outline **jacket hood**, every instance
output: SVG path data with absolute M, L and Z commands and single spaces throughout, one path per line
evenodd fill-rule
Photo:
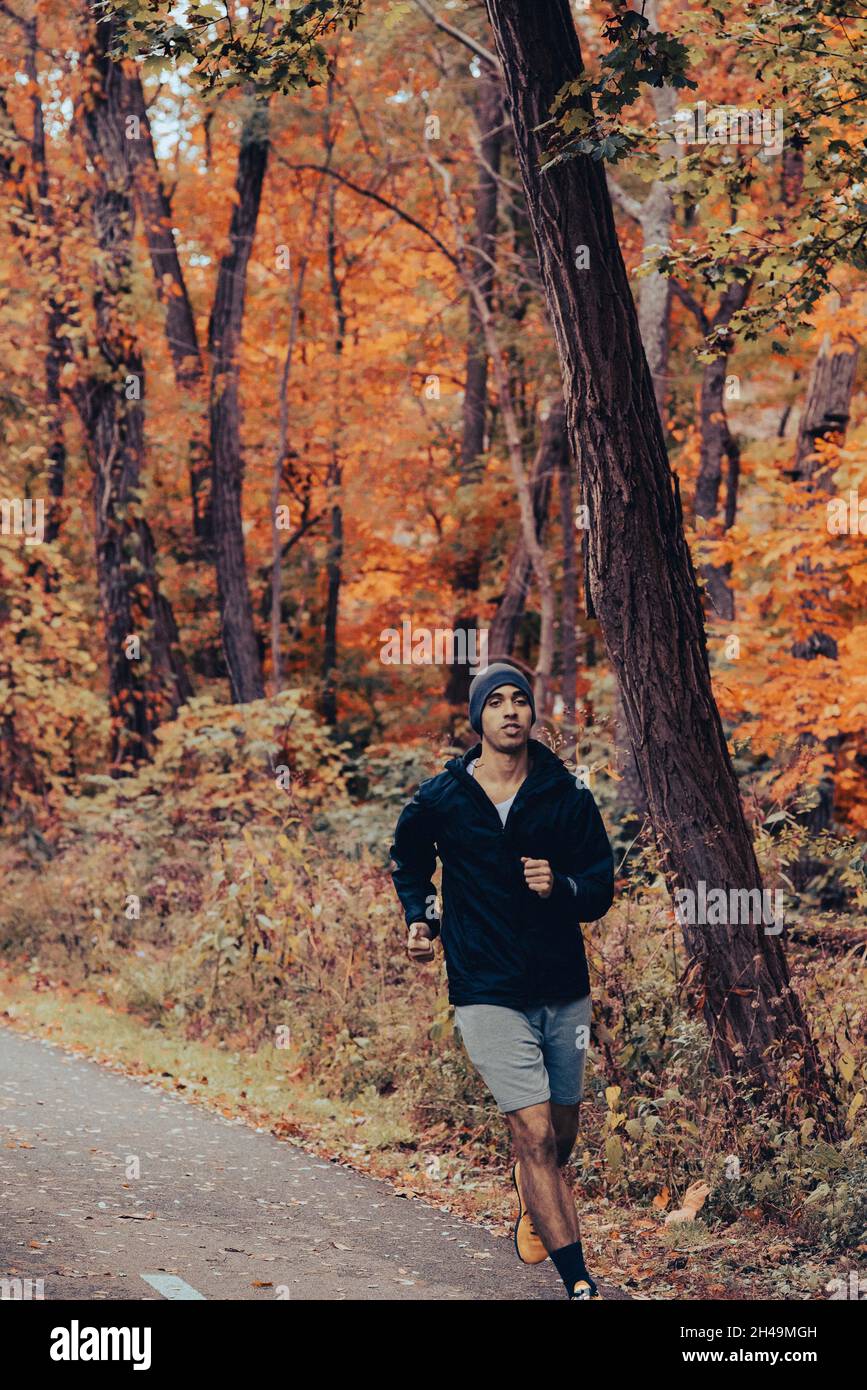
M 536 739 L 530 738 L 528 742 L 528 753 L 530 761 L 528 776 L 524 785 L 528 792 L 543 791 L 560 780 L 573 781 L 572 776 L 559 758 L 547 745 Z M 482 754 L 482 743 L 477 743 L 463 754 L 448 761 L 445 770 L 450 773 L 459 781 L 470 776 L 467 771 L 468 763 Z

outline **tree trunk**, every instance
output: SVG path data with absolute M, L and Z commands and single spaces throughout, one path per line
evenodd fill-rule
M 46 158 L 44 114 L 37 73 L 38 30 L 36 18 L 18 19 L 27 39 L 24 66 L 31 85 L 33 128 L 28 147 L 29 160 L 20 161 L 12 152 L 19 139 L 7 107 L 4 93 L 0 93 L 0 115 L 3 121 L 0 142 L 0 173 L 15 190 L 14 198 L 7 199 L 7 205 L 18 203 L 28 214 L 20 221 L 13 213 L 9 219 L 26 261 L 39 277 L 45 291 L 46 317 L 46 344 L 44 362 L 47 476 L 49 498 L 43 539 L 50 543 L 57 539 L 61 525 L 61 504 L 64 493 L 67 460 L 64 427 L 64 404 L 60 386 L 63 366 L 74 358 L 71 343 L 65 329 L 72 321 L 78 322 L 78 307 L 64 291 L 63 272 Z M 37 559 L 30 559 L 29 572 L 42 568 L 44 588 L 51 589 L 56 584 L 50 568 Z
M 46 155 L 43 105 L 39 91 L 36 58 L 38 42 L 37 21 L 35 17 L 26 22 L 28 41 L 26 67 L 32 90 L 33 130 L 32 149 L 37 178 L 38 208 L 37 217 L 42 226 L 50 230 L 49 253 L 51 284 L 47 299 L 47 343 L 45 357 L 45 393 L 47 421 L 48 488 L 50 499 L 45 529 L 45 540 L 52 543 L 59 536 L 61 516 L 60 504 L 65 491 L 66 453 L 64 426 L 64 408 L 60 384 L 62 368 L 71 358 L 70 343 L 63 331 L 65 319 L 61 295 L 61 267 L 60 250 L 54 230 L 54 214 L 51 200 Z
M 476 118 L 479 134 L 479 156 L 477 164 L 473 230 L 470 242 L 473 253 L 468 269 L 489 308 L 493 306 L 498 200 L 498 178 L 501 161 L 505 115 L 504 94 L 499 74 L 487 64 L 479 81 Z M 459 479 L 461 488 L 473 487 L 480 479 L 480 456 L 484 453 L 488 403 L 488 356 L 484 330 L 475 299 L 471 293 L 469 300 Z M 458 548 L 452 580 L 459 611 L 453 621 L 453 631 L 468 633 L 477 626 L 476 604 L 482 562 L 472 516 L 468 516 L 455 541 Z M 454 663 L 448 667 L 445 696 L 450 705 L 465 707 L 472 671 L 468 664 Z
M 803 480 L 811 478 L 819 463 L 814 449 L 818 440 L 837 439 L 841 444 L 845 437 L 851 410 L 851 401 L 858 362 L 859 348 L 857 342 L 846 339 L 832 344 L 830 334 L 825 334 L 812 368 L 805 404 L 799 427 L 793 476 Z
M 572 453 L 579 460 L 582 499 L 590 507 L 589 572 L 593 603 L 621 689 L 627 720 L 668 885 L 696 891 L 700 881 L 724 892 L 762 888 L 759 871 L 711 685 L 700 598 L 684 532 L 677 479 L 672 480 L 661 424 L 600 162 L 583 155 L 540 172 L 547 123 L 555 95 L 583 72 L 581 54 L 567 0 L 486 0 L 506 81 L 524 183 L 545 290 L 563 372 Z M 778 937 L 751 923 L 714 928 L 683 924 L 689 981 L 711 1033 L 711 1054 L 722 1072 L 762 1085 L 779 1083 L 782 1099 L 791 1098 L 797 1074 L 819 1103 L 823 1082 L 820 1060 L 797 996 L 791 988 L 786 960 Z
M 656 401 L 661 419 L 667 385 L 670 338 L 671 285 L 669 277 L 655 271 L 640 280 L 638 292 L 638 311 L 639 327 L 653 382 Z M 669 246 L 674 211 L 673 184 L 657 178 L 642 205 L 639 217 L 645 254 L 653 246 L 663 249 Z M 668 87 L 651 88 L 651 97 L 657 122 L 671 131 L 678 93 Z M 656 0 L 646 0 L 641 9 L 653 30 L 660 27 Z M 679 154 L 675 140 L 669 139 L 660 146 L 659 157 L 664 160 Z
M 270 582 L 270 626 L 273 692 L 278 695 L 282 689 L 283 673 L 280 635 L 282 602 L 282 562 L 285 551 L 278 522 L 278 509 L 289 445 L 289 384 L 300 319 L 301 306 L 309 257 L 307 249 L 312 243 L 324 181 L 320 178 L 317 183 L 306 231 L 303 251 L 298 262 L 291 296 L 287 342 L 278 391 L 279 418 L 277 446 L 273 465 L 271 495 L 271 522 L 272 552 Z M 309 515 L 303 515 L 300 524 L 303 528 L 309 523 Z
M 237 199 L 232 210 L 228 251 L 221 261 L 209 327 L 209 348 L 211 356 L 210 402 L 209 406 L 213 529 L 223 648 L 234 702 L 243 703 L 263 697 L 264 685 L 247 575 L 241 506 L 244 467 L 241 449 L 238 357 L 243 319 L 247 271 L 256 227 L 269 148 L 268 109 L 266 100 L 254 95 L 242 128 L 235 185 Z
M 816 441 L 833 439 L 842 445 L 849 421 L 859 350 L 857 342 L 847 338 L 832 344 L 831 335 L 825 333 L 812 368 L 798 434 L 795 461 L 790 476 L 810 484 L 810 491 L 828 491 L 829 471 L 821 471 L 815 449 Z M 814 836 L 828 829 L 833 822 L 836 792 L 834 777 L 828 769 L 815 787 L 818 798 L 816 805 L 802 815 L 802 819 Z M 802 660 L 813 660 L 820 656 L 836 661 L 839 655 L 837 642 L 831 634 L 817 627 L 804 639 L 792 644 L 792 656 Z M 828 592 L 820 586 L 818 593 L 811 575 L 821 572 L 821 566 L 814 567 L 806 557 L 798 570 L 803 576 L 800 600 L 807 613 L 814 609 L 817 598 L 827 604 Z M 816 871 L 819 862 L 806 855 L 792 869 L 796 887 L 801 889 Z M 840 740 L 835 737 L 823 741 L 830 759 L 834 758 Z M 799 741 L 802 747 L 815 747 L 818 741 L 812 733 L 803 733 Z
M 811 484 L 810 490 L 828 491 L 829 473 L 820 471 L 815 449 L 816 441 L 832 439 L 840 443 L 844 441 L 849 418 L 859 351 L 858 344 L 848 337 L 832 345 L 830 334 L 823 336 L 810 376 L 805 404 L 799 428 L 794 465 L 788 476 Z M 817 628 L 805 640 L 793 644 L 792 653 L 798 659 L 813 659 L 820 654 L 837 660 L 838 654 L 836 640 Z M 802 601 L 806 609 L 812 607 L 815 595 L 808 580 L 802 592 Z M 806 559 L 799 568 L 806 577 L 816 572 Z
M 671 279 L 656 270 L 640 278 L 638 286 L 638 320 L 642 341 L 653 381 L 657 406 L 662 417 L 668 374 L 670 333 Z M 626 196 L 613 176 L 609 175 L 609 187 L 619 206 L 640 225 L 645 257 L 653 246 L 661 251 L 669 246 L 674 210 L 673 183 L 657 178 L 643 201 Z M 650 94 L 657 123 L 671 133 L 678 94 L 669 87 L 651 88 Z M 653 31 L 660 27 L 656 0 L 644 0 L 641 10 Z M 667 160 L 680 154 L 675 141 L 670 134 L 659 146 L 659 159 Z
M 321 713 L 328 724 L 335 725 L 337 718 L 337 692 L 338 624 L 343 552 L 342 469 L 340 450 L 341 418 L 340 407 L 341 369 L 346 330 L 346 321 L 341 282 L 337 273 L 336 210 L 336 191 L 333 182 L 328 189 L 328 222 L 327 255 L 329 280 L 335 316 L 335 332 L 334 345 L 336 368 L 334 419 L 332 429 L 331 457 L 326 487 L 330 498 L 330 535 L 326 560 L 327 589 L 322 669 L 323 683 Z M 331 153 L 332 137 L 329 130 L 326 136 L 328 160 Z M 329 83 L 329 108 L 331 100 L 331 89 Z
M 491 626 L 489 644 L 491 656 L 513 654 L 519 625 L 524 615 L 532 574 L 532 562 L 520 530 L 512 550 L 504 592 Z M 540 544 L 543 539 L 547 517 L 553 476 L 563 459 L 568 459 L 565 410 L 562 400 L 553 403 L 543 427 L 531 474 L 530 485 L 536 534 Z
M 803 152 L 806 140 L 797 129 L 791 137 L 787 135 L 784 142 L 781 177 L 780 195 L 785 207 L 793 207 L 799 199 L 803 190 L 804 168 L 804 156 Z
M 502 152 L 505 112 L 503 88 L 498 73 L 487 69 L 480 80 L 476 116 L 479 133 L 479 157 L 477 165 L 474 204 L 474 226 L 470 244 L 474 252 L 470 269 L 478 288 L 492 309 L 493 302 L 498 204 L 498 178 Z M 474 300 L 470 296 L 468 308 L 468 328 L 466 350 L 466 380 L 463 406 L 460 469 L 461 484 L 478 481 L 480 455 L 484 452 L 487 409 L 488 360 L 483 326 Z
M 616 785 L 616 806 L 621 832 L 630 835 L 636 834 L 647 815 L 648 807 L 639 769 L 633 748 L 627 720 L 625 715 L 622 697 L 618 688 L 616 692 L 613 721 L 614 745 L 614 755 L 620 778 Z
M 563 552 L 563 573 L 560 614 L 560 662 L 561 672 L 560 689 L 563 706 L 562 718 L 564 731 L 564 742 L 560 755 L 569 758 L 574 752 L 577 741 L 576 707 L 577 703 L 577 651 L 576 632 L 578 580 L 576 558 L 576 532 L 572 485 L 572 465 L 565 439 L 565 409 L 561 413 L 561 436 L 565 444 L 560 453 L 558 475 L 561 529 Z
M 725 393 L 731 337 L 727 334 L 715 359 L 705 366 L 702 377 L 700 405 L 701 436 L 699 473 L 696 485 L 694 508 L 696 516 L 711 520 L 718 516 L 724 459 L 728 470 L 728 484 L 723 527 L 728 530 L 735 520 L 740 457 L 739 445 L 729 429 L 725 406 Z M 709 599 L 718 616 L 727 621 L 734 620 L 734 596 L 730 585 L 731 565 L 718 566 L 707 564 L 701 567 Z M 748 282 L 732 281 L 726 287 L 718 309 L 709 326 L 713 330 L 728 325 L 734 313 L 745 305 L 750 286 Z
M 174 238 L 171 207 L 162 180 L 152 138 L 147 110 L 138 71 L 129 73 L 127 85 L 128 110 L 138 124 L 128 141 L 135 177 L 135 195 L 140 209 L 158 297 L 165 311 L 165 331 L 177 385 L 193 406 L 189 417 L 193 423 L 189 445 L 189 471 L 193 536 L 206 548 L 213 542 L 210 466 L 203 408 L 200 401 L 200 389 L 205 375 L 193 311 Z
M 668 373 L 671 287 L 669 277 L 655 271 L 642 278 L 638 292 L 638 312 L 640 333 L 648 359 L 658 410 L 662 412 L 667 385 Z M 652 246 L 664 247 L 668 245 L 673 211 L 671 184 L 656 180 L 642 206 L 640 221 L 645 252 Z
M 117 771 L 148 758 L 157 726 L 191 695 L 171 607 L 159 589 L 153 538 L 147 521 L 136 512 L 144 455 L 144 423 L 140 394 L 144 371 L 133 327 L 126 316 L 131 287 L 132 190 L 124 130 L 124 73 L 108 56 L 114 25 L 110 22 L 96 26 L 91 57 L 94 82 L 83 108 L 83 127 L 88 156 L 94 169 L 93 214 L 99 255 L 93 267 L 96 329 L 96 360 L 75 394 L 85 433 L 86 446 L 92 470 L 98 579 L 107 650 L 112 728 L 111 760 Z

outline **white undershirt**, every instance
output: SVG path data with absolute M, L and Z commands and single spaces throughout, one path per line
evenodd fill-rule
M 515 799 L 517 791 L 510 798 L 498 803 L 493 803 L 500 817 L 503 826 L 505 826 L 506 819 L 510 808 Z M 478 760 L 474 759 L 467 764 L 467 771 L 470 776 L 475 776 L 475 767 Z

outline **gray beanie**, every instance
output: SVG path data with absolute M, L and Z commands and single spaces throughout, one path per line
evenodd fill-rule
M 477 733 L 481 734 L 482 726 L 481 718 L 484 705 L 494 690 L 505 685 L 513 685 L 523 692 L 528 699 L 531 708 L 533 723 L 536 718 L 535 704 L 532 689 L 527 679 L 521 670 L 504 661 L 497 661 L 478 672 L 471 682 L 469 693 L 469 718 L 471 726 Z

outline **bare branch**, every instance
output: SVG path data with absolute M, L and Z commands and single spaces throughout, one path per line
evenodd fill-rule
M 275 153 L 275 158 L 286 167 L 295 170 L 308 170 L 328 175 L 358 194 L 374 201 L 394 213 L 429 239 L 448 260 L 453 266 L 458 267 L 458 259 L 432 231 L 411 215 L 389 200 L 372 190 L 362 187 L 336 170 L 332 169 L 325 165 L 292 162 Z
M 413 0 L 416 5 L 434 25 L 461 43 L 493 67 L 498 70 L 500 66 L 497 56 L 472 37 L 439 17 L 426 0 Z
M 19 15 L 14 11 L 2 0 L 0 0 L 0 12 L 26 30 L 30 28 L 30 21 Z

